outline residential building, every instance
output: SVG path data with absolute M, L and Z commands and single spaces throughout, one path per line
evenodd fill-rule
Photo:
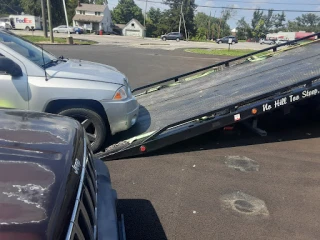
M 102 30 L 105 32 L 112 32 L 112 24 L 111 13 L 108 7 L 108 5 L 88 4 L 80 3 L 80 1 L 76 9 L 76 13 L 74 17 L 73 18 L 73 25 L 74 27 L 78 26 L 83 28 L 86 30 L 91 31 L 95 31 Z
M 145 27 L 137 20 L 135 19 L 131 19 L 122 30 L 122 34 L 125 36 L 130 36 L 145 37 L 146 31 Z

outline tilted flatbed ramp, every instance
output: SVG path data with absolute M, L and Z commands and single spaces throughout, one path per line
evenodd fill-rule
M 137 123 L 129 130 L 115 136 L 115 144 L 98 154 L 103 160 L 122 158 L 142 154 L 191 137 L 240 121 L 250 118 L 255 116 L 320 94 L 320 41 L 315 41 L 304 46 L 296 46 L 291 49 L 280 53 L 276 53 L 259 61 L 244 61 L 239 58 L 216 65 L 210 71 L 195 79 L 178 82 L 169 85 L 157 87 L 138 95 L 137 99 L 141 106 Z M 236 64 L 231 66 L 232 61 Z

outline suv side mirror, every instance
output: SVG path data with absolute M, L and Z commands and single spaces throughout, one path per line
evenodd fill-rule
M 10 59 L 2 56 L 0 56 L 0 72 L 4 72 L 12 76 L 13 77 L 18 77 L 23 76 L 22 70 L 21 70 L 20 66 Z

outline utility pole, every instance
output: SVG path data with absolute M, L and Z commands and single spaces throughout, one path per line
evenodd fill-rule
M 210 22 L 211 18 L 211 12 L 210 10 L 210 14 L 208 26 L 208 32 L 207 39 L 211 38 L 210 37 L 210 32 L 211 26 Z
M 66 5 L 65 0 L 63 0 L 63 3 L 65 15 L 67 28 L 68 33 L 68 37 L 70 37 L 70 33 L 68 19 Z
M 180 16 L 179 25 L 179 34 L 181 31 L 181 22 L 182 14 L 183 0 L 182 0 L 180 12 Z
M 214 36 L 214 32 L 215 28 L 214 30 L 215 23 L 213 23 L 212 30 L 212 37 L 211 37 L 213 40 Z M 214 18 L 215 21 L 216 10 L 215 10 L 213 18 Z
M 50 35 L 50 39 L 51 43 L 54 43 L 54 40 L 52 26 L 52 21 L 51 6 L 51 0 L 47 0 L 48 15 L 49 25 Z
M 45 39 L 46 38 L 48 37 L 47 30 L 47 24 L 45 12 L 45 0 L 41 0 L 42 17 L 42 23 L 44 35 Z
M 146 27 L 146 20 L 147 14 L 146 16 L 147 4 L 148 0 L 146 0 L 145 8 L 144 15 L 144 27 Z
M 220 38 L 220 34 L 221 28 L 222 17 L 224 16 L 224 9 L 221 13 L 219 25 L 218 32 L 218 38 Z
M 182 12 L 182 16 L 184 24 L 185 32 L 186 39 L 188 42 L 188 39 L 186 27 L 184 15 Z

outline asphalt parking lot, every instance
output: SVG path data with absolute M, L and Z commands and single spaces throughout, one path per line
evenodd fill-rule
M 115 46 L 120 46 L 128 48 L 156 49 L 168 50 L 172 50 L 184 48 L 199 48 L 222 49 L 228 49 L 228 44 L 218 44 L 214 42 L 203 42 L 187 41 L 183 41 L 177 42 L 173 40 L 171 41 L 163 41 L 158 38 L 146 38 L 125 36 L 111 35 L 103 35 L 85 34 L 77 35 L 79 34 L 74 34 L 71 36 L 75 39 L 91 40 L 96 42 L 100 45 Z M 259 43 L 247 42 L 240 42 L 236 44 L 231 46 L 231 49 L 250 49 L 257 50 L 269 47 L 268 45 L 260 45 Z M 42 31 L 38 31 L 32 32 L 21 30 L 12 30 L 15 34 L 22 35 L 34 35 L 43 36 Z M 64 33 L 54 33 L 54 37 L 66 38 L 68 35 Z
M 66 57 L 92 61 L 107 64 L 115 67 L 126 75 L 130 82 L 131 87 L 133 88 L 153 82 L 158 81 L 194 70 L 213 64 L 229 57 L 194 54 L 185 52 L 180 49 L 169 51 L 158 49 L 142 49 L 122 47 L 110 45 L 111 46 L 80 46 L 74 45 L 70 46 L 66 45 L 62 46 L 56 45 L 55 46 L 47 45 L 44 47 L 58 56 L 62 55 Z
M 179 239 L 183 240 L 204 239 L 227 240 L 231 239 L 274 240 L 290 239 L 297 240 L 304 240 L 320 239 L 320 201 L 320 189 L 319 185 L 320 169 L 320 130 L 318 126 L 320 115 L 316 109 L 307 105 L 289 115 L 274 114 L 266 115 L 258 125 L 269 132 L 267 137 L 258 136 L 239 125 L 232 131 L 215 131 L 184 142 L 179 143 L 156 152 L 148 156 L 107 162 L 112 178 L 113 186 L 117 190 L 119 199 L 119 211 L 125 215 L 127 239 Z M 100 62 L 114 66 L 127 75 L 133 87 L 139 86 L 212 64 L 221 59 L 213 56 L 194 55 L 178 50 L 173 51 L 127 48 L 115 46 L 44 46 L 57 55 Z

